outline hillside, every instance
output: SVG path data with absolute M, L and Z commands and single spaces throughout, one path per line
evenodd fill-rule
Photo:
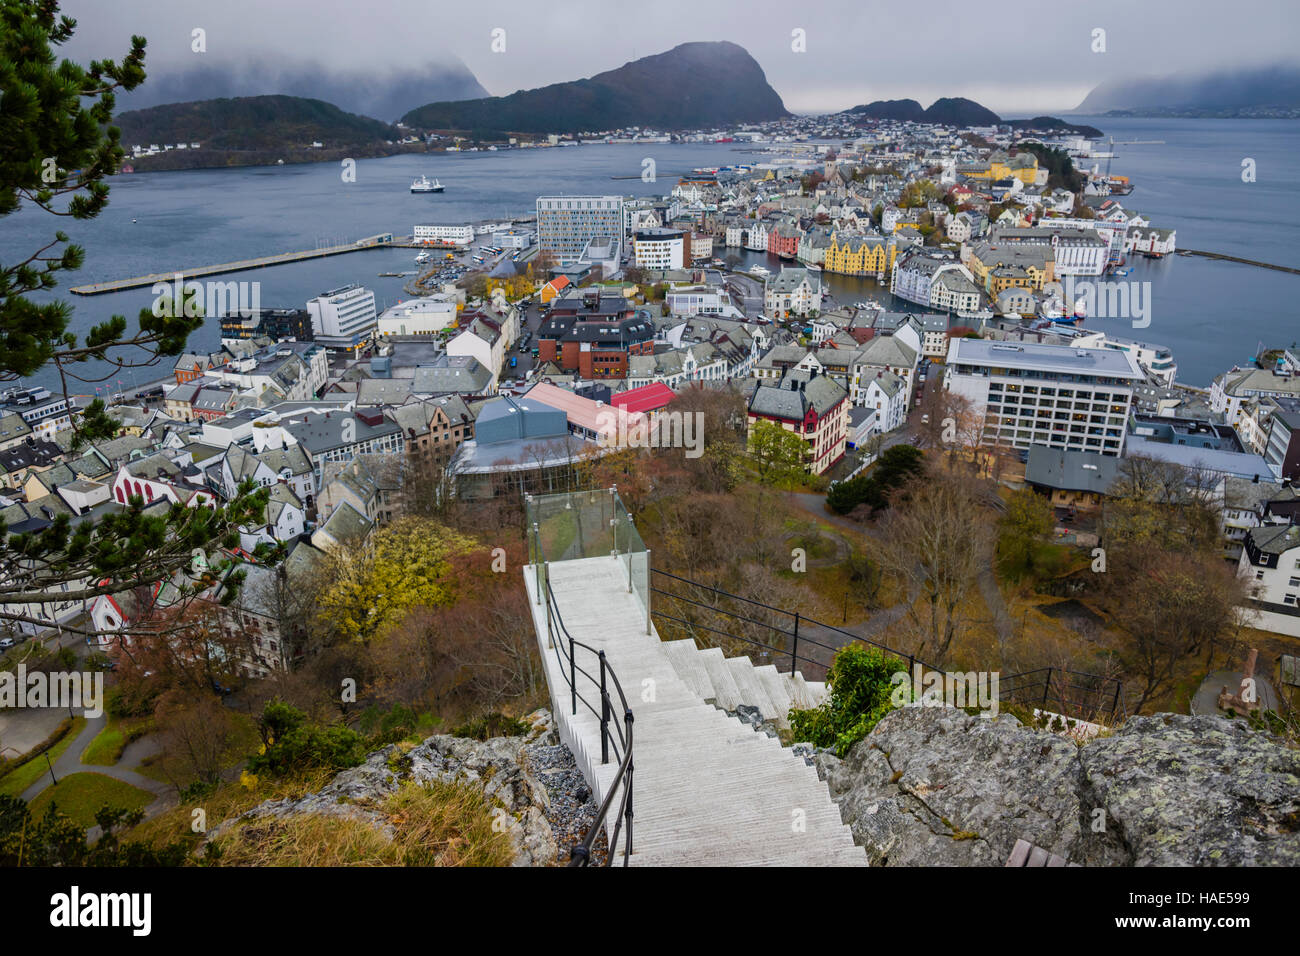
M 1104 134 L 1093 126 L 1073 124 L 1055 117 L 1042 116 L 1020 120 L 1003 120 L 997 114 L 976 102 L 965 98 L 939 98 L 926 110 L 914 99 L 881 100 L 851 108 L 844 113 L 866 119 L 936 124 L 961 127 L 976 126 L 1008 125 L 1015 129 L 1066 132 L 1096 139 Z
M 1014 129 L 1019 130 L 1027 130 L 1073 134 L 1092 139 L 1103 137 L 1103 132 L 1096 127 L 1084 124 L 1076 124 L 1068 122 L 1059 118 L 1046 116 L 1039 116 L 1028 119 L 1010 120 L 1004 121 Z
M 487 97 L 487 93 L 470 70 L 455 56 L 434 57 L 422 68 L 349 72 L 333 67 L 326 69 L 318 64 L 273 62 L 255 58 L 234 66 L 189 65 L 183 69 L 151 68 L 148 81 L 135 90 L 119 96 L 118 103 L 121 110 L 139 110 L 161 105 L 213 99 L 280 95 L 321 99 L 346 111 L 391 122 L 419 105 L 433 101 L 448 101 Z
M 1126 79 L 1105 82 L 1093 89 L 1077 108 L 1076 112 L 1095 115 L 1113 111 L 1139 115 L 1230 116 L 1266 115 L 1273 113 L 1300 115 L 1300 66 L 1280 65 L 1253 69 Z
M 406 124 L 425 129 L 468 130 L 483 129 L 539 133 L 569 133 L 639 126 L 661 129 L 680 129 L 777 119 L 788 115 L 778 94 L 768 84 L 760 66 L 742 47 L 730 42 L 684 43 L 664 53 L 639 59 L 590 78 L 505 95 L 458 102 L 437 102 L 412 110 L 402 118 Z
M 125 112 L 116 118 L 124 146 L 200 142 L 204 149 L 262 150 L 308 146 L 316 140 L 329 148 L 347 145 L 375 144 L 395 138 L 395 129 L 379 121 L 343 111 L 328 102 L 283 95 L 270 95 L 178 103 Z

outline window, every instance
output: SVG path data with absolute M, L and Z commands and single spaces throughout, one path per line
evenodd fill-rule
M 1288 605 L 1295 606 L 1297 605 L 1297 594 L 1293 593 L 1287 593 L 1284 598 L 1284 603 Z
M 1256 570 L 1256 580 L 1263 580 L 1265 576 L 1265 572 L 1262 570 Z

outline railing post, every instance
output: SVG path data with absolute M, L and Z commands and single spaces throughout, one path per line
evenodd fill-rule
M 538 523 L 533 521 L 533 536 L 535 552 L 534 562 L 536 577 L 537 603 L 541 603 L 543 599 L 542 590 L 541 549 Z
M 625 851 L 625 865 L 633 849 L 633 782 L 634 760 L 631 755 L 633 751 L 633 714 L 629 707 L 625 712 L 625 719 L 626 739 L 628 748 L 627 767 L 624 784 L 627 790 L 627 799 L 625 815 L 626 830 Z
M 1042 702 L 1040 709 L 1046 711 L 1048 699 L 1050 689 L 1051 678 L 1053 669 L 1052 667 L 1048 667 L 1045 681 Z
M 1117 678 L 1115 681 L 1115 693 L 1111 711 L 1111 722 L 1113 724 L 1118 714 L 1118 709 L 1121 687 L 1121 683 Z
M 548 594 L 543 596 L 547 628 L 547 649 L 554 649 L 554 625 L 551 602 Z M 539 582 L 538 587 L 539 593 L 543 593 L 545 586 L 542 582 L 543 572 L 545 569 L 545 579 L 548 584 L 549 580 L 548 568 L 543 569 L 543 565 L 540 562 L 538 566 L 539 572 Z
M 576 678 L 575 645 L 574 639 L 570 634 L 569 639 L 570 687 L 571 687 L 571 713 L 576 717 L 577 710 L 576 703 L 577 699 L 576 688 Z
M 646 635 L 652 635 L 651 609 L 651 594 L 652 590 L 651 577 L 651 550 L 647 548 L 645 552 L 645 571 L 646 575 L 644 593 Z
M 791 654 L 791 671 L 792 679 L 797 669 L 797 647 L 799 631 L 800 615 L 797 611 L 794 616 L 794 624 Z
M 634 526 L 632 523 L 632 517 L 629 513 L 627 516 L 628 524 L 627 547 L 628 581 L 628 589 L 629 593 L 633 593 L 633 538 Z
M 602 703 L 601 714 L 601 764 L 607 764 L 609 759 L 608 749 L 609 733 L 608 729 L 610 705 L 606 687 L 606 654 L 603 649 L 599 652 L 600 674 L 600 690 Z

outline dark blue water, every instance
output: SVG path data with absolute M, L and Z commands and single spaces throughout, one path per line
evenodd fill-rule
M 343 183 L 338 164 L 138 174 L 114 177 L 109 208 L 95 221 L 80 223 L 26 209 L 0 222 L 0 263 L 28 255 L 61 227 L 88 252 L 84 269 L 60 278 L 60 295 L 75 305 L 74 329 L 82 330 L 114 313 L 133 317 L 154 298 L 148 288 L 88 298 L 70 296 L 68 286 L 314 247 L 322 241 L 351 240 L 385 231 L 408 235 L 414 222 L 495 219 L 532 214 L 537 195 L 559 193 L 649 195 L 667 192 L 680 174 L 698 166 L 754 161 L 757 157 L 732 144 L 587 146 L 559 149 L 387 157 L 357 162 L 357 182 Z M 1177 227 L 1179 245 L 1300 266 L 1300 244 L 1294 226 L 1300 219 L 1300 122 L 1100 119 L 1093 122 L 1117 139 L 1166 140 L 1165 146 L 1117 146 L 1111 172 L 1129 175 L 1138 187 L 1124 203 L 1148 215 L 1155 225 Z M 1292 304 L 1300 290 L 1300 277 L 1239 265 L 1183 257 L 1156 262 L 1137 259 L 1131 278 L 1153 282 L 1152 325 L 1139 335 L 1174 348 L 1182 381 L 1204 385 L 1220 370 L 1253 354 L 1259 341 L 1288 344 L 1300 336 Z M 240 273 L 228 278 L 260 282 L 263 306 L 299 306 L 321 291 L 355 281 L 375 290 L 381 306 L 402 299 L 402 279 L 376 277 L 379 272 L 412 270 L 412 250 L 373 250 Z M 836 278 L 830 283 L 842 303 L 865 297 L 889 298 L 870 281 Z M 421 172 L 444 182 L 444 194 L 411 195 L 408 184 Z M 213 350 L 220 338 L 214 322 L 195 334 L 192 347 Z M 1246 155 L 1258 161 L 1258 182 L 1242 184 L 1239 164 Z M 658 182 L 639 179 L 645 156 L 656 161 Z M 1125 332 L 1122 321 L 1097 319 L 1098 326 Z M 139 382 L 158 377 L 157 370 L 133 373 Z

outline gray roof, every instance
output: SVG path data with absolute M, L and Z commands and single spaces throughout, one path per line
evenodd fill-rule
M 1112 349 L 1081 348 L 1070 346 L 1028 343 L 1014 345 L 983 339 L 960 338 L 951 340 L 949 365 L 960 363 L 1027 370 L 1038 370 L 1062 374 L 1104 376 L 1110 378 L 1144 380 L 1145 376 L 1130 353 Z
M 820 417 L 825 415 L 848 395 L 845 389 L 828 376 L 792 368 L 783 378 L 779 386 L 759 385 L 750 400 L 749 411 L 754 414 L 801 422 L 805 419 L 810 408 Z
M 1248 538 L 1251 543 L 1262 552 L 1269 554 L 1281 554 L 1294 549 L 1300 546 L 1300 526 L 1294 525 L 1287 526 L 1267 526 L 1251 529 L 1248 533 Z
M 1083 491 L 1106 494 L 1119 476 L 1119 458 L 1094 452 L 1057 449 L 1035 444 L 1030 446 L 1026 466 L 1026 480 L 1031 484 L 1053 489 L 1071 491 Z

